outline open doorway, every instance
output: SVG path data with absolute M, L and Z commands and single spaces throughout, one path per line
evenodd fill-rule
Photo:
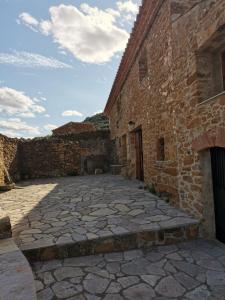
M 136 178 L 142 181 L 144 180 L 144 174 L 143 157 L 143 147 L 142 134 L 142 130 L 143 129 L 139 128 L 134 131 L 135 135 L 135 140 L 136 158 Z
M 225 243 L 225 148 L 216 147 L 211 149 L 212 174 L 213 180 L 214 199 L 216 227 L 216 238 L 220 241 L 224 243 Z

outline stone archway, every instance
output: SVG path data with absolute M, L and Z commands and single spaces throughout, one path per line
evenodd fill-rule
M 199 153 L 200 162 L 202 173 L 202 198 L 201 200 L 204 205 L 203 215 L 205 234 L 207 237 L 214 238 L 216 234 L 215 217 L 214 197 L 213 188 L 213 180 L 212 173 L 211 156 L 210 149 L 217 147 L 225 148 L 225 129 L 220 127 L 218 128 L 214 128 L 203 133 L 193 140 L 192 145 L 193 150 Z
M 192 141 L 192 149 L 198 152 L 209 149 L 215 147 L 225 147 L 225 128 L 220 128 L 214 128 L 205 132 Z

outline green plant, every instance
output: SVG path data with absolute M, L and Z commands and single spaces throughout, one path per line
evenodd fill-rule
M 155 195 L 157 194 L 155 187 L 153 183 L 151 183 L 147 185 L 147 190 L 151 193 Z

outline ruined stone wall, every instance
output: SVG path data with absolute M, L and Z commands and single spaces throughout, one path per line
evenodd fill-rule
M 3 150 L 3 144 L 1 138 L 0 140 L 0 185 L 3 185 L 4 183 L 4 165 Z
M 20 179 L 20 156 L 19 158 L 20 152 L 20 141 L 19 139 L 9 138 L 5 136 L 1 135 L 0 136 L 0 184 L 4 185 L 5 181 L 5 177 L 4 166 L 5 166 L 12 180 L 17 181 Z
M 64 125 L 60 127 L 53 130 L 53 135 L 59 136 L 60 135 L 75 134 L 79 134 L 85 132 L 92 132 L 96 131 L 96 128 L 94 124 L 90 123 L 83 123 L 75 122 L 71 122 L 69 123 Z
M 100 169 L 104 172 L 108 172 L 110 163 L 113 161 L 113 144 L 110 139 L 109 132 L 107 131 L 97 131 L 93 132 L 87 132 L 56 137 L 57 136 L 42 138 L 38 138 L 30 140 L 20 139 L 12 139 L 4 136 L 0 136 L 0 184 L 6 183 L 4 179 L 4 171 L 3 162 L 14 182 L 25 179 L 73 175 L 94 174 L 96 169 Z
M 74 134 L 57 137 L 53 136 L 49 138 L 36 139 L 32 140 L 24 141 L 21 146 L 21 176 L 23 179 L 49 177 L 86 174 L 93 174 L 97 168 L 107 171 L 110 163 L 110 148 L 111 142 L 109 138 L 109 132 L 96 131 L 92 133 L 86 132 L 76 135 Z
M 127 163 L 125 169 L 126 176 L 136 177 L 134 136 L 132 131 L 141 126 L 143 134 L 144 174 L 146 183 L 153 183 L 159 192 L 165 191 L 169 193 L 173 202 L 195 216 L 203 218 L 205 209 L 204 174 L 201 163 L 201 152 L 196 150 L 196 139 L 206 132 L 210 131 L 214 145 L 225 145 L 225 137 L 223 133 L 225 128 L 225 102 L 223 93 L 207 101 L 208 98 L 222 92 L 221 86 L 211 80 L 218 78 L 222 74 L 214 74 L 215 70 L 209 70 L 211 64 L 204 52 L 213 52 L 213 55 L 225 47 L 225 35 L 224 31 L 225 17 L 225 4 L 224 0 L 190 1 L 173 1 L 164 1 L 164 2 L 136 58 L 117 99 L 109 111 L 112 139 L 116 139 L 117 149 L 120 159 L 122 159 L 122 152 L 121 140 L 123 136 L 127 135 Z M 139 82 L 139 57 L 145 48 L 147 52 L 149 73 L 143 82 Z M 162 136 L 165 140 L 165 158 L 162 162 L 158 160 L 158 150 L 157 143 Z M 206 137 L 202 136 L 202 143 L 207 144 Z M 186 2 L 183 7 L 178 6 Z

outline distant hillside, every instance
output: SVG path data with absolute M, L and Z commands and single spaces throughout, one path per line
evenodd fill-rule
M 100 113 L 90 117 L 87 117 L 84 121 L 84 122 L 88 122 L 93 123 L 96 127 L 97 129 L 102 130 L 109 130 L 109 121 L 107 117 L 102 114 L 104 113 Z

